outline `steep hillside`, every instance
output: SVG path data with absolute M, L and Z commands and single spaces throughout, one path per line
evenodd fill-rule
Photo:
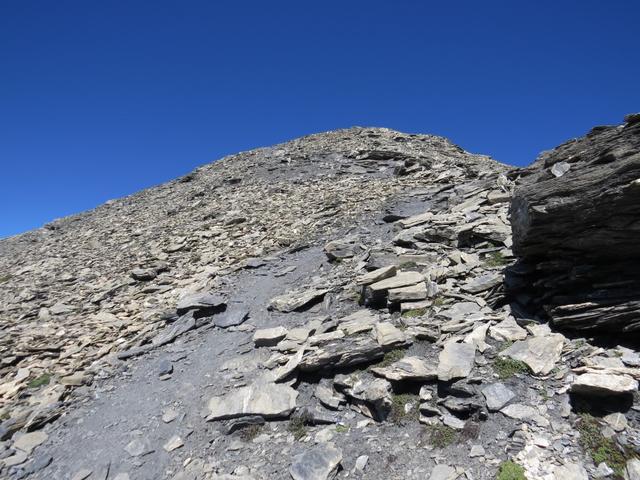
M 335 478 L 463 480 L 587 480 L 591 478 L 640 478 L 640 433 L 637 415 L 640 356 L 632 347 L 557 332 L 525 308 L 533 305 L 525 276 L 516 289 L 505 290 L 505 274 L 518 276 L 530 258 L 513 258 L 512 243 L 521 248 L 522 237 L 512 238 L 509 212 L 514 185 L 521 196 L 536 196 L 534 177 L 555 188 L 571 176 L 547 172 L 558 163 L 512 171 L 489 157 L 469 154 L 441 137 L 405 134 L 386 129 L 355 128 L 316 135 L 224 158 L 181 178 L 0 242 L 0 417 L 0 474 L 3 478 L 229 480 L 271 479 L 320 480 Z M 529 267 L 544 272 L 544 261 Z

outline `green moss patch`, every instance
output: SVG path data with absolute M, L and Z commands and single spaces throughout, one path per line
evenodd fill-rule
M 484 258 L 484 262 L 485 266 L 490 267 L 502 267 L 508 265 L 509 261 L 506 259 L 502 253 L 498 251 L 499 252 L 494 252 L 488 255 Z
M 435 425 L 426 426 L 427 440 L 429 444 L 436 448 L 444 448 L 458 442 L 459 436 L 456 430 L 448 426 L 440 424 Z
M 496 477 L 496 480 L 527 480 L 524 469 L 523 467 L 514 462 L 509 460 L 504 462 L 500 465 L 499 470 Z
M 386 352 L 382 360 L 376 364 L 371 366 L 378 368 L 383 368 L 387 367 L 396 362 L 402 359 L 405 355 L 405 351 L 401 349 L 394 349 Z
M 623 477 L 627 460 L 636 457 L 635 453 L 632 450 L 618 446 L 612 438 L 606 438 L 601 431 L 601 426 L 597 419 L 591 415 L 583 413 L 577 423 L 576 427 L 580 435 L 579 442 L 584 451 L 588 453 L 592 458 L 593 462 L 597 465 L 604 462 L 612 469 L 619 478 Z
M 424 316 L 427 312 L 428 311 L 424 308 L 419 308 L 421 309 L 416 309 L 405 311 L 402 315 L 402 317 L 407 318 L 413 318 L 420 317 Z
M 28 382 L 27 387 L 30 388 L 34 389 L 49 384 L 51 379 L 51 375 L 47 373 L 45 373 L 40 376 Z
M 530 374 L 530 369 L 524 362 L 505 357 L 497 357 L 493 362 L 493 369 L 501 379 L 509 378 L 517 374 Z
M 404 393 L 400 394 L 392 394 L 392 404 L 391 411 L 387 419 L 394 423 L 401 423 L 404 421 L 418 421 L 419 417 L 419 404 L 417 395 L 408 393 Z M 408 411 L 406 411 L 405 407 L 408 403 L 412 408 Z

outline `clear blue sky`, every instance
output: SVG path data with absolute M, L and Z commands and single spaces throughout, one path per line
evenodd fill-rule
M 620 123 L 625 113 L 640 110 L 640 51 L 638 44 L 640 1 L 450 1 L 265 1 L 128 1 L 2 0 L 0 12 L 0 236 L 11 235 L 175 177 L 222 156 L 312 133 L 356 125 L 384 126 L 400 130 L 445 135 L 469 151 L 488 154 L 505 163 L 527 165 L 540 151 L 582 134 L 595 124 Z

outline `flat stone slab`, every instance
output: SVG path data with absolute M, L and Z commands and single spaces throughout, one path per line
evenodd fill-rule
M 384 355 L 384 350 L 376 341 L 369 336 L 357 336 L 353 337 L 347 337 L 331 340 L 318 346 L 315 350 L 310 350 L 306 351 L 298 367 L 302 371 L 313 371 L 328 368 L 328 369 L 348 367 L 364 363 L 370 363 L 383 357 Z
M 395 265 L 392 265 L 384 267 L 371 271 L 356 278 L 356 284 L 361 285 L 367 285 L 378 282 L 385 279 L 395 276 L 397 270 Z
M 288 313 L 293 311 L 300 310 L 324 296 L 329 290 L 327 289 L 310 288 L 291 292 L 273 298 L 270 303 L 270 308 L 284 313 Z
M 515 397 L 515 394 L 502 383 L 496 383 L 485 386 L 481 391 L 486 400 L 487 408 L 491 411 L 497 411 L 504 407 L 505 405 Z
M 342 452 L 331 443 L 321 443 L 301 454 L 294 457 L 292 464 L 289 471 L 293 480 L 326 480 L 334 478 L 336 474 L 342 458 Z
M 43 443 L 47 440 L 48 436 L 45 432 L 41 431 L 36 431 L 34 432 L 26 433 L 22 435 L 14 441 L 13 446 L 14 448 L 22 451 L 28 454 L 30 454 L 33 450 L 35 448 Z
M 585 373 L 577 377 L 570 387 L 570 392 L 580 394 L 598 396 L 605 396 L 613 394 L 632 394 L 638 390 L 638 381 L 626 375 L 607 373 Z
M 546 336 L 533 337 L 523 341 L 518 341 L 508 348 L 500 353 L 501 356 L 507 356 L 513 359 L 521 361 L 528 365 L 534 374 L 548 375 L 560 359 L 561 353 L 563 348 L 565 337 L 559 333 Z
M 458 474 L 455 468 L 444 464 L 440 464 L 435 466 L 430 475 L 429 480 L 455 480 L 458 478 Z
M 519 326 L 513 317 L 509 316 L 506 319 L 490 328 L 489 335 L 493 338 L 500 341 L 511 341 L 524 340 L 528 335 L 527 331 L 523 328 Z
M 354 334 L 372 330 L 374 326 L 379 320 L 379 316 L 370 310 L 368 309 L 362 309 L 339 320 L 338 328 L 343 331 L 347 335 L 352 335 Z
M 421 282 L 414 285 L 388 290 L 388 300 L 392 303 L 397 303 L 406 301 L 423 300 L 427 298 L 428 294 L 426 284 L 425 282 Z
M 395 276 L 373 283 L 369 287 L 372 291 L 376 292 L 388 290 L 413 285 L 425 281 L 424 275 L 417 272 L 399 272 Z
M 222 295 L 209 292 L 201 292 L 187 295 L 181 299 L 179 301 L 176 308 L 179 315 L 183 314 L 190 310 L 215 309 L 223 306 L 226 302 Z
M 462 286 L 461 289 L 466 292 L 474 294 L 482 292 L 490 289 L 501 284 L 504 278 L 502 273 L 495 272 L 491 272 L 482 275 L 471 280 Z
M 239 307 L 229 308 L 224 312 L 220 314 L 215 316 L 213 322 L 217 327 L 223 328 L 227 328 L 232 326 L 236 326 L 244 323 L 249 316 L 249 310 L 245 308 Z
M 297 391 L 285 384 L 262 383 L 236 389 L 222 396 L 214 397 L 209 401 L 209 414 L 207 421 L 228 419 L 252 415 L 259 415 L 265 418 L 286 418 L 295 410 L 298 395 Z
M 287 329 L 281 326 L 276 327 L 265 329 L 261 329 L 254 332 L 253 339 L 254 343 L 256 347 L 263 346 L 275 346 L 278 342 L 286 337 L 287 333 Z
M 382 322 L 375 325 L 376 338 L 379 345 L 386 349 L 394 347 L 403 346 L 409 343 L 407 336 L 399 329 L 389 322 Z
M 413 356 L 409 357 L 405 357 L 387 367 L 381 368 L 372 368 L 371 371 L 375 374 L 392 381 L 422 381 L 433 380 L 437 378 L 437 371 L 429 366 L 423 358 Z
M 470 344 L 449 342 L 440 353 L 439 357 L 438 374 L 439 381 L 447 381 L 459 378 L 464 378 L 469 375 L 474 365 L 475 359 L 475 346 Z

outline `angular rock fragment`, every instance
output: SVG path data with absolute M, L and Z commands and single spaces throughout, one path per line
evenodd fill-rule
M 387 380 L 378 378 L 372 379 L 361 378 L 360 376 L 348 376 L 340 375 L 335 377 L 335 383 L 336 387 L 341 387 L 344 394 L 351 399 L 351 403 L 355 403 L 363 413 L 377 421 L 384 421 L 391 410 L 392 403 L 391 392 L 391 385 Z
M 328 480 L 334 478 L 342 460 L 342 452 L 331 443 L 321 443 L 294 457 L 292 464 L 289 471 L 293 480 Z
M 417 357 L 405 357 L 400 360 L 391 364 L 387 367 L 372 368 L 371 371 L 375 374 L 392 381 L 424 381 L 433 380 L 438 377 L 437 371 L 433 368 L 429 368 L 425 359 Z
M 422 282 L 424 282 L 425 279 L 423 275 L 417 272 L 399 272 L 394 276 L 374 283 L 368 286 L 372 291 L 377 292 L 409 286 Z
M 491 411 L 497 411 L 504 407 L 505 405 L 515 397 L 515 394 L 502 383 L 496 383 L 485 386 L 481 391 L 486 400 L 487 408 Z
M 532 406 L 514 403 L 508 405 L 500 410 L 503 414 L 511 418 L 524 421 L 530 421 L 535 423 L 542 427 L 546 427 L 550 425 L 549 421 L 546 417 L 542 416 L 538 410 Z
M 283 326 L 276 327 L 258 330 L 254 331 L 253 340 L 256 347 L 267 346 L 275 346 L 280 340 L 284 339 L 287 334 L 287 331 Z
M 552 335 L 533 337 L 523 341 L 518 341 L 508 348 L 500 353 L 501 356 L 506 356 L 523 362 L 528 365 L 534 374 L 540 374 L 545 375 L 549 374 L 559 360 L 563 348 L 565 337 L 560 334 L 552 334 Z
M 45 432 L 41 431 L 35 431 L 37 432 L 26 433 L 19 436 L 13 443 L 13 447 L 26 453 L 29 454 L 38 446 L 45 442 L 49 436 Z
M 489 272 L 477 277 L 462 285 L 461 289 L 466 292 L 474 294 L 480 293 L 490 289 L 501 284 L 503 280 L 503 274 L 496 272 Z
M 527 332 L 524 328 L 520 327 L 512 316 L 506 317 L 506 319 L 490 328 L 489 335 L 493 338 L 500 341 L 508 341 L 513 342 L 517 340 L 524 340 L 527 336 Z
M 458 478 L 458 474 L 455 468 L 444 464 L 440 464 L 435 466 L 432 471 L 430 475 L 429 480 L 455 480 Z
M 273 298 L 270 303 L 269 308 L 285 313 L 304 309 L 306 307 L 322 298 L 330 290 L 321 288 L 308 288 L 287 293 Z
M 379 320 L 379 316 L 370 310 L 368 309 L 362 309 L 352 314 L 342 318 L 339 321 L 338 327 L 347 335 L 352 335 L 367 331 L 372 330 Z
M 239 325 L 245 322 L 249 315 L 249 310 L 245 308 L 239 307 L 235 307 L 233 308 L 229 308 L 222 313 L 215 316 L 213 320 L 214 325 L 221 328 L 226 328 Z
M 347 238 L 339 240 L 331 241 L 324 246 L 324 251 L 330 261 L 341 260 L 353 257 L 358 253 L 360 249 L 354 238 Z
M 391 303 L 397 303 L 401 302 L 423 300 L 427 298 L 428 294 L 426 284 L 422 282 L 415 285 L 391 289 L 388 292 L 388 301 Z
M 368 336 L 353 336 L 329 341 L 320 345 L 314 350 L 309 350 L 305 352 L 298 368 L 303 371 L 311 371 L 323 369 L 338 369 L 376 361 L 384 356 L 384 349 L 374 340 Z
M 389 322 L 382 322 L 375 325 L 376 338 L 379 345 L 384 349 L 389 349 L 408 345 L 410 341 L 402 331 Z
M 345 403 L 344 395 L 339 394 L 332 389 L 324 385 L 318 384 L 315 390 L 314 395 L 320 402 L 322 404 L 328 408 L 335 409 L 333 410 L 339 409 L 341 405 Z
M 367 285 L 378 282 L 385 279 L 392 277 L 396 275 L 396 265 L 392 265 L 384 267 L 371 271 L 356 278 L 356 283 L 359 285 Z
M 459 378 L 465 378 L 470 374 L 475 362 L 475 347 L 470 344 L 449 342 L 445 346 L 439 355 L 438 374 L 439 381 L 448 381 Z
M 577 377 L 571 385 L 570 390 L 573 393 L 584 395 L 603 396 L 625 394 L 632 394 L 638 390 L 638 382 L 630 376 L 610 373 L 585 373 Z
M 187 295 L 179 300 L 176 308 L 178 315 L 183 315 L 192 309 L 198 313 L 195 317 L 207 316 L 218 311 L 226 305 L 226 301 L 222 295 L 208 292 L 200 292 Z
M 295 409 L 298 392 L 285 384 L 263 383 L 239 388 L 221 396 L 211 398 L 209 402 L 209 410 L 208 421 L 229 419 L 251 415 L 258 415 L 264 418 L 287 418 Z

